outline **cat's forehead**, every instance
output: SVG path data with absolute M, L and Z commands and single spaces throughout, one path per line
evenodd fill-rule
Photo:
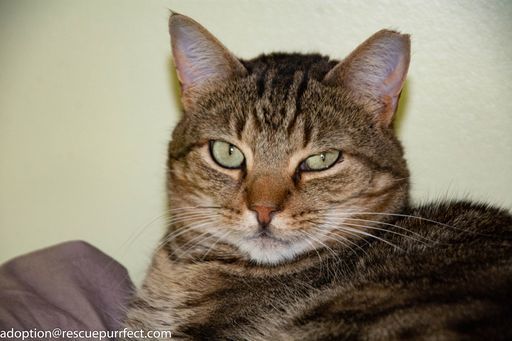
M 240 98 L 256 104 L 259 117 L 265 121 L 267 125 L 277 129 L 285 127 L 289 130 L 293 129 L 297 119 L 314 120 L 319 116 L 323 119 L 342 119 L 339 115 L 329 118 L 329 112 L 333 110 L 338 111 L 344 111 L 344 107 L 350 106 L 354 104 L 344 96 L 345 90 L 341 84 L 335 87 L 324 85 L 324 78 L 338 62 L 317 54 L 306 55 L 300 54 L 280 54 L 264 55 L 244 63 L 249 72 L 245 80 L 249 79 L 248 86 L 244 90 L 249 93 L 250 98 Z
M 328 57 L 317 54 L 280 53 L 273 53 L 268 55 L 264 54 L 250 60 L 242 60 L 241 62 L 250 74 L 258 75 L 258 77 L 265 78 L 269 73 L 273 73 L 277 81 L 292 77 L 298 71 L 305 71 L 310 78 L 320 81 L 324 78 L 328 71 L 334 67 L 338 62 L 335 60 L 330 60 Z
M 333 90 L 321 84 L 325 74 L 337 63 L 319 55 L 295 55 L 282 55 L 262 56 L 247 64 L 250 74 L 243 89 L 248 93 L 248 97 L 238 96 L 244 102 L 240 106 L 244 114 L 237 119 L 242 120 L 235 124 L 237 136 L 245 136 L 247 141 L 260 146 L 271 144 L 284 151 L 315 145 L 319 147 L 331 144 L 333 139 L 341 137 L 344 129 L 359 122 L 352 122 L 350 103 L 346 101 L 337 93 L 333 95 Z
M 203 99 L 201 106 L 202 110 L 193 119 L 194 123 L 202 128 L 202 139 L 220 139 L 237 145 L 242 144 L 251 149 L 256 158 L 268 161 L 286 160 L 298 151 L 321 152 L 328 149 L 340 149 L 344 144 L 344 140 L 350 139 L 350 131 L 358 128 L 365 117 L 357 117 L 350 101 L 340 94 L 340 87 L 334 88 L 322 84 L 322 80 L 337 62 L 318 55 L 273 54 L 261 56 L 253 60 L 243 62 L 249 73 L 245 76 L 230 82 L 224 87 L 216 89 Z

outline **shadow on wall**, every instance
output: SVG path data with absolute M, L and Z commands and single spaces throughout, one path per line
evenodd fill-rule
M 399 100 L 397 111 L 395 114 L 393 125 L 396 136 L 400 136 L 400 132 L 402 127 L 402 125 L 405 119 L 405 114 L 409 106 L 409 97 L 410 79 L 408 78 L 405 83 L 402 90 Z
M 169 84 L 169 88 L 171 92 L 171 98 L 175 98 L 178 99 L 179 107 L 179 109 L 180 107 L 178 120 L 182 118 L 183 109 L 180 98 L 181 98 L 181 89 L 180 84 L 178 79 L 174 62 L 172 56 L 169 56 L 167 65 L 168 65 Z

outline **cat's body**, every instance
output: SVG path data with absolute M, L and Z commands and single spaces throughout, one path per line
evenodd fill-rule
M 157 251 L 144 283 L 129 309 L 126 324 L 132 329 L 171 330 L 175 339 L 274 340 L 309 340 L 426 338 L 449 339 L 460 337 L 512 338 L 512 217 L 503 210 L 467 203 L 442 203 L 413 208 L 408 205 L 408 172 L 401 147 L 390 127 L 409 62 L 408 37 L 389 31 L 378 32 L 341 63 L 317 55 L 275 54 L 241 62 L 232 56 L 213 36 L 186 16 L 174 15 L 171 19 L 173 50 L 183 93 L 185 115 L 176 128 L 169 149 L 168 186 L 171 221 L 169 231 Z
M 430 205 L 404 212 L 411 215 L 446 222 L 450 227 L 416 218 L 400 217 L 392 221 L 399 226 L 376 235 L 402 248 L 401 250 L 379 240 L 369 240 L 370 244 L 361 241 L 351 249 L 335 249 L 336 257 L 327 250 L 308 255 L 294 263 L 271 268 L 259 267 L 234 260 L 170 261 L 168 248 L 159 250 L 150 269 L 147 279 L 129 313 L 130 325 L 133 329 L 160 330 L 173 330 L 175 338 L 213 340 L 272 340 L 409 339 L 434 338 L 453 341 L 456 337 L 480 339 L 510 339 L 512 335 L 512 263 L 510 259 L 512 220 L 508 214 L 488 207 L 463 203 L 441 205 Z M 403 227 L 413 232 L 404 232 Z M 408 235 L 403 237 L 395 233 Z

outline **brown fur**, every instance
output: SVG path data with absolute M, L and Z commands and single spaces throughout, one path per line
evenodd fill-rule
M 175 14 L 171 20 L 171 33 L 175 31 L 173 49 L 184 92 L 185 114 L 175 129 L 169 147 L 168 188 L 171 223 L 144 281 L 129 309 L 125 325 L 132 329 L 171 330 L 175 339 L 265 340 L 414 339 L 494 338 L 505 339 L 512 337 L 512 218 L 507 212 L 488 206 L 463 202 L 431 204 L 415 208 L 408 204 L 408 172 L 401 147 L 390 126 L 409 61 L 409 37 L 389 30 L 377 33 L 341 63 L 318 55 L 282 54 L 264 55 L 249 61 L 237 61 L 209 32 L 187 17 Z M 225 169 L 213 161 L 207 145 L 213 140 L 225 140 L 237 146 L 246 157 L 241 169 Z M 342 150 L 342 156 L 332 168 L 318 172 L 301 171 L 299 166 L 306 157 L 331 149 Z M 269 226 L 258 224 L 254 206 L 267 208 Z M 180 36 L 182 27 L 192 30 L 192 43 Z M 247 238 L 256 240 L 249 248 Z

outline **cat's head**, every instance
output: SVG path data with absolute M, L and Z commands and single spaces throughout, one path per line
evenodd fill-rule
M 372 36 L 340 63 L 319 55 L 281 54 L 264 55 L 248 61 L 239 60 L 202 26 L 186 16 L 173 14 L 170 20 L 170 31 L 174 61 L 181 86 L 184 115 L 174 131 L 169 150 L 168 194 L 173 220 L 170 237 L 181 235 L 186 245 L 182 250 L 198 248 L 205 250 L 216 245 L 230 245 L 246 259 L 265 264 L 277 264 L 318 248 L 350 244 L 346 240 L 369 233 L 363 212 L 382 213 L 395 212 L 406 204 L 408 193 L 408 173 L 401 146 L 394 135 L 391 126 L 409 64 L 410 50 L 409 36 L 383 29 Z M 381 220 L 385 215 L 373 215 L 373 220 Z

